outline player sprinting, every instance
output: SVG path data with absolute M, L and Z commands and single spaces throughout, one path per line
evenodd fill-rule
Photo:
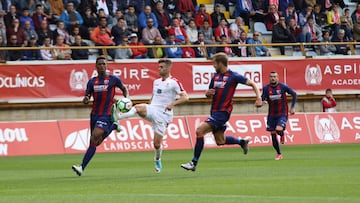
M 175 78 L 171 76 L 171 72 L 172 62 L 170 59 L 160 59 L 158 62 L 160 78 L 154 80 L 153 85 L 153 90 L 151 99 L 150 104 L 137 104 L 131 108 L 129 112 L 123 113 L 116 112 L 114 117 L 120 120 L 126 118 L 132 117 L 138 115 L 143 118 L 151 122 L 154 133 L 153 143 L 154 145 L 154 152 L 155 172 L 160 173 L 162 169 L 162 161 L 161 163 L 162 149 L 161 145 L 162 143 L 163 137 L 166 133 L 167 126 L 173 119 L 173 110 L 174 106 L 187 102 L 189 98 L 180 81 Z M 177 95 L 179 97 L 177 100 Z
M 93 99 L 92 109 L 90 117 L 90 125 L 91 131 L 90 144 L 83 158 L 81 166 L 73 165 L 72 167 L 73 171 L 79 176 L 82 175 L 86 167 L 96 152 L 96 149 L 110 133 L 114 130 L 119 129 L 117 123 L 113 123 L 112 114 L 112 106 L 114 102 L 115 91 L 116 87 L 121 89 L 125 98 L 129 95 L 128 90 L 124 85 L 119 77 L 112 75 L 107 73 L 107 62 L 105 56 L 99 56 L 96 60 L 96 67 L 98 76 L 92 78 L 88 81 L 86 90 L 85 95 L 83 99 L 83 104 L 88 104 L 92 95 Z
M 280 135 L 280 142 L 284 145 L 284 131 L 286 127 L 286 123 L 288 119 L 288 108 L 287 93 L 292 96 L 292 100 L 290 110 L 291 115 L 295 114 L 295 105 L 297 98 L 297 93 L 288 86 L 282 83 L 278 82 L 279 78 L 278 73 L 273 70 L 270 74 L 270 83 L 263 88 L 262 97 L 261 97 L 264 102 L 264 104 L 268 103 L 268 108 L 267 125 L 266 130 L 270 131 L 272 139 L 272 144 L 277 153 L 275 160 L 279 160 L 283 158 L 280 149 L 279 143 L 276 135 Z
M 241 146 L 245 155 L 248 151 L 248 144 L 249 140 L 245 139 L 240 139 L 230 136 L 223 136 L 226 129 L 226 123 L 229 119 L 233 108 L 233 97 L 238 84 L 244 84 L 252 87 L 256 95 L 256 100 L 255 105 L 257 106 L 263 104 L 260 96 L 260 92 L 255 82 L 235 72 L 231 71 L 228 67 L 228 59 L 225 53 L 218 53 L 213 56 L 213 65 L 217 73 L 212 78 L 208 89 L 205 94 L 208 97 L 212 98 L 211 110 L 210 117 L 208 118 L 197 127 L 196 132 L 196 142 L 194 151 L 194 155 L 191 161 L 180 166 L 187 170 L 195 171 L 202 151 L 204 147 L 204 137 L 207 133 L 212 132 L 215 138 L 217 145 L 228 145 L 237 144 Z

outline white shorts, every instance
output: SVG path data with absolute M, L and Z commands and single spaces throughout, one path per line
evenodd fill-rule
M 155 133 L 160 134 L 158 135 L 163 136 L 166 134 L 166 130 L 169 123 L 172 122 L 173 119 L 173 115 L 172 111 L 170 112 L 165 111 L 163 108 L 157 108 L 153 106 L 147 105 L 146 104 L 147 116 L 146 115 L 145 119 L 151 122 L 152 123 L 152 127 Z

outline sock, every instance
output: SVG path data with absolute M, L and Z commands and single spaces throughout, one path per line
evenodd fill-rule
M 154 159 L 156 160 L 160 160 L 161 158 L 162 152 L 162 148 L 161 147 L 159 148 L 154 150 L 155 154 Z
M 204 147 L 204 137 L 201 137 L 197 138 L 194 151 L 194 156 L 192 160 L 192 162 L 195 164 L 193 165 L 197 165 L 197 163 L 199 159 L 201 154 Z
M 276 135 L 271 135 L 272 137 L 272 144 L 274 149 L 276 150 L 277 154 L 281 154 L 278 140 L 277 139 L 277 135 L 275 134 Z
M 119 120 L 127 118 L 134 117 L 137 113 L 137 111 L 135 107 L 132 107 L 128 112 L 124 113 L 119 113 L 118 116 Z
M 96 146 L 90 145 L 85 154 L 83 158 L 82 164 L 81 165 L 83 170 L 84 170 L 94 155 L 96 151 Z
M 229 145 L 234 144 L 240 144 L 240 139 L 236 138 L 232 136 L 226 136 L 225 139 L 225 144 Z

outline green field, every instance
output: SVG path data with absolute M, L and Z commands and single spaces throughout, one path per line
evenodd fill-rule
M 192 151 L 188 150 L 178 151 L 164 151 L 163 160 L 164 170 L 159 174 L 155 174 L 153 167 L 153 152 L 113 153 L 97 153 L 82 177 L 77 177 L 70 168 L 72 164 L 79 163 L 83 154 L 54 156 L 13 157 L 0 157 L 0 202 L 104 202 L 164 202 L 168 203 L 201 202 L 288 202 L 325 203 L 332 202 L 360 202 L 360 144 L 343 144 L 336 145 L 282 146 L 284 159 L 280 161 L 273 160 L 275 155 L 274 150 L 270 147 L 255 147 L 251 148 L 248 155 L 243 155 L 240 148 L 224 149 L 205 149 L 203 153 L 196 172 L 184 171 L 179 165 L 188 161 L 192 158 Z

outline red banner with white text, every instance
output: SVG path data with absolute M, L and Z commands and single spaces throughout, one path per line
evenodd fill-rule
M 254 61 L 231 61 L 229 67 L 234 71 L 238 72 L 255 81 L 259 88 L 261 88 L 268 83 L 268 77 L 270 72 L 274 70 L 278 72 L 280 77 L 280 81 L 287 84 L 300 94 L 315 93 L 323 94 L 325 89 L 330 88 L 334 90 L 334 93 L 349 94 L 360 92 L 360 64 L 357 59 L 313 59 L 311 60 L 276 60 Z M 66 64 L 32 65 L 11 65 L 1 66 L 0 77 L 0 90 L 1 100 L 24 99 L 31 99 L 62 98 L 64 99 L 81 97 L 84 93 L 87 81 L 92 77 L 97 75 L 94 64 Z M 121 63 L 109 62 L 108 69 L 110 73 L 120 76 L 130 91 L 130 96 L 135 96 L 140 99 L 147 99 L 151 93 L 151 85 L 153 80 L 158 77 L 158 71 L 157 62 L 143 62 L 137 61 L 134 63 Z M 204 91 L 208 88 L 211 78 L 214 73 L 214 69 L 210 61 L 202 62 L 174 62 L 172 70 L 172 75 L 180 80 L 191 97 L 203 97 Z M 237 96 L 248 96 L 253 94 L 249 86 L 238 85 Z
M 59 121 L 6 122 L 0 122 L 0 156 L 40 155 L 55 154 L 63 154 L 84 153 L 88 147 L 90 135 L 89 120 L 61 120 Z M 300 113 L 289 117 L 285 133 L 285 145 L 292 145 L 336 143 L 360 143 L 360 117 L 359 113 L 312 113 L 306 114 Z M 97 152 L 118 152 L 141 151 L 153 151 L 153 130 L 150 123 L 140 118 L 133 118 L 121 121 L 122 128 L 121 132 L 112 132 L 109 136 L 98 148 Z M 271 138 L 269 134 L 265 129 L 267 116 L 264 114 L 252 114 L 250 115 L 233 115 L 227 124 L 227 129 L 224 135 L 231 135 L 237 137 L 250 139 L 250 147 L 271 145 Z M 163 150 L 192 149 L 195 143 L 195 130 L 198 125 L 208 117 L 204 116 L 190 116 L 188 117 L 176 116 L 171 124 L 168 125 L 167 133 L 163 140 Z M 205 147 L 217 147 L 214 139 L 211 133 L 205 136 Z M 227 147 L 239 147 L 234 144 Z

